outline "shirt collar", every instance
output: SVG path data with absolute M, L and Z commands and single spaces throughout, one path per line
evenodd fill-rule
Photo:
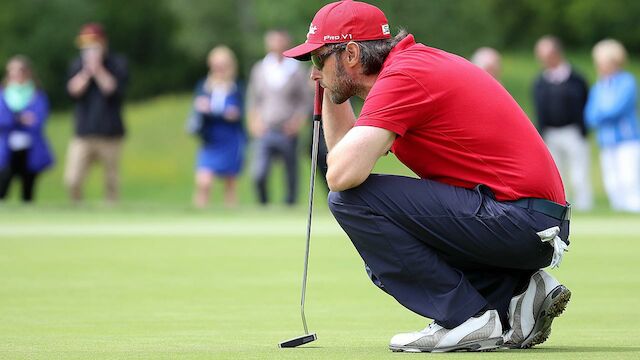
M 383 65 L 384 69 L 392 59 L 399 53 L 407 49 L 412 46 L 416 45 L 415 39 L 413 35 L 412 34 L 408 34 L 405 38 L 400 41 L 391 51 L 387 57 Z
M 546 80 L 552 83 L 557 84 L 564 82 L 570 77 L 571 71 L 571 66 L 567 62 L 563 62 L 554 68 L 543 71 L 543 75 Z

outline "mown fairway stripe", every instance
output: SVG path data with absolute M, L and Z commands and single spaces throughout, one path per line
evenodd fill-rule
M 205 220 L 187 220 L 152 222 L 143 220 L 139 221 L 134 220 L 125 222 L 119 219 L 100 223 L 85 222 L 80 224 L 69 222 L 52 222 L 0 224 L 0 237 L 7 236 L 49 236 L 53 237 L 98 236 L 222 236 L 230 237 L 239 236 L 259 236 L 270 237 L 304 235 L 306 227 L 306 222 L 300 220 L 282 219 L 272 219 L 230 219 L 209 221 Z M 616 219 L 595 217 L 572 222 L 571 236 L 637 236 L 640 232 L 640 220 L 633 218 Z M 331 217 L 322 217 L 314 220 L 312 230 L 315 235 L 329 236 L 344 234 L 337 223 Z

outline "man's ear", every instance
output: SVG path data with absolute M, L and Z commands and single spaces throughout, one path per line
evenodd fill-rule
M 345 56 L 347 63 L 348 66 L 353 67 L 359 64 L 360 54 L 360 48 L 358 44 L 354 42 L 349 42 L 347 45 L 345 50 L 346 56 Z

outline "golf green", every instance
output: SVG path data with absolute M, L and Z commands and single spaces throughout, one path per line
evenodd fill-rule
M 422 329 L 428 321 L 408 311 L 370 284 L 363 270 L 361 259 L 321 203 L 314 217 L 306 311 L 310 331 L 318 332 L 318 340 L 302 348 L 277 349 L 278 342 L 304 334 L 298 310 L 306 224 L 306 210 L 275 208 L 265 210 L 242 208 L 230 211 L 219 209 L 205 212 L 165 208 L 44 207 L 36 209 L 13 207 L 0 211 L 0 359 L 121 359 L 125 358 L 206 359 L 376 359 L 431 355 L 392 354 L 387 348 L 388 341 L 396 332 Z M 450 358 L 638 359 L 640 355 L 640 263 L 636 260 L 640 247 L 640 217 L 605 214 L 574 216 L 571 247 L 560 269 L 551 272 L 574 292 L 566 313 L 555 321 L 549 341 L 531 350 L 501 350 L 493 353 L 443 355 Z

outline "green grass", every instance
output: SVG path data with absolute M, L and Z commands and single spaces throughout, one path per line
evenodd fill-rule
M 123 358 L 246 359 L 379 359 L 403 357 L 386 349 L 389 338 L 396 332 L 423 328 L 427 321 L 410 312 L 371 285 L 364 274 L 359 256 L 323 206 L 319 205 L 314 221 L 307 302 L 307 319 L 311 330 L 317 332 L 320 340 L 303 349 L 277 349 L 277 342 L 303 334 L 298 310 L 306 213 L 298 210 L 251 210 L 198 212 L 160 208 L 118 209 L 85 207 L 80 209 L 11 207 L 0 212 L 0 359 L 119 359 Z M 640 249 L 640 224 L 638 217 L 605 214 L 580 215 L 573 220 L 571 250 L 555 275 L 574 292 L 567 311 L 554 324 L 551 340 L 533 350 L 496 352 L 476 356 L 484 359 L 531 358 L 568 359 L 632 359 L 640 357 L 640 265 L 635 257 Z M 447 358 L 471 358 L 470 354 L 452 354 Z

